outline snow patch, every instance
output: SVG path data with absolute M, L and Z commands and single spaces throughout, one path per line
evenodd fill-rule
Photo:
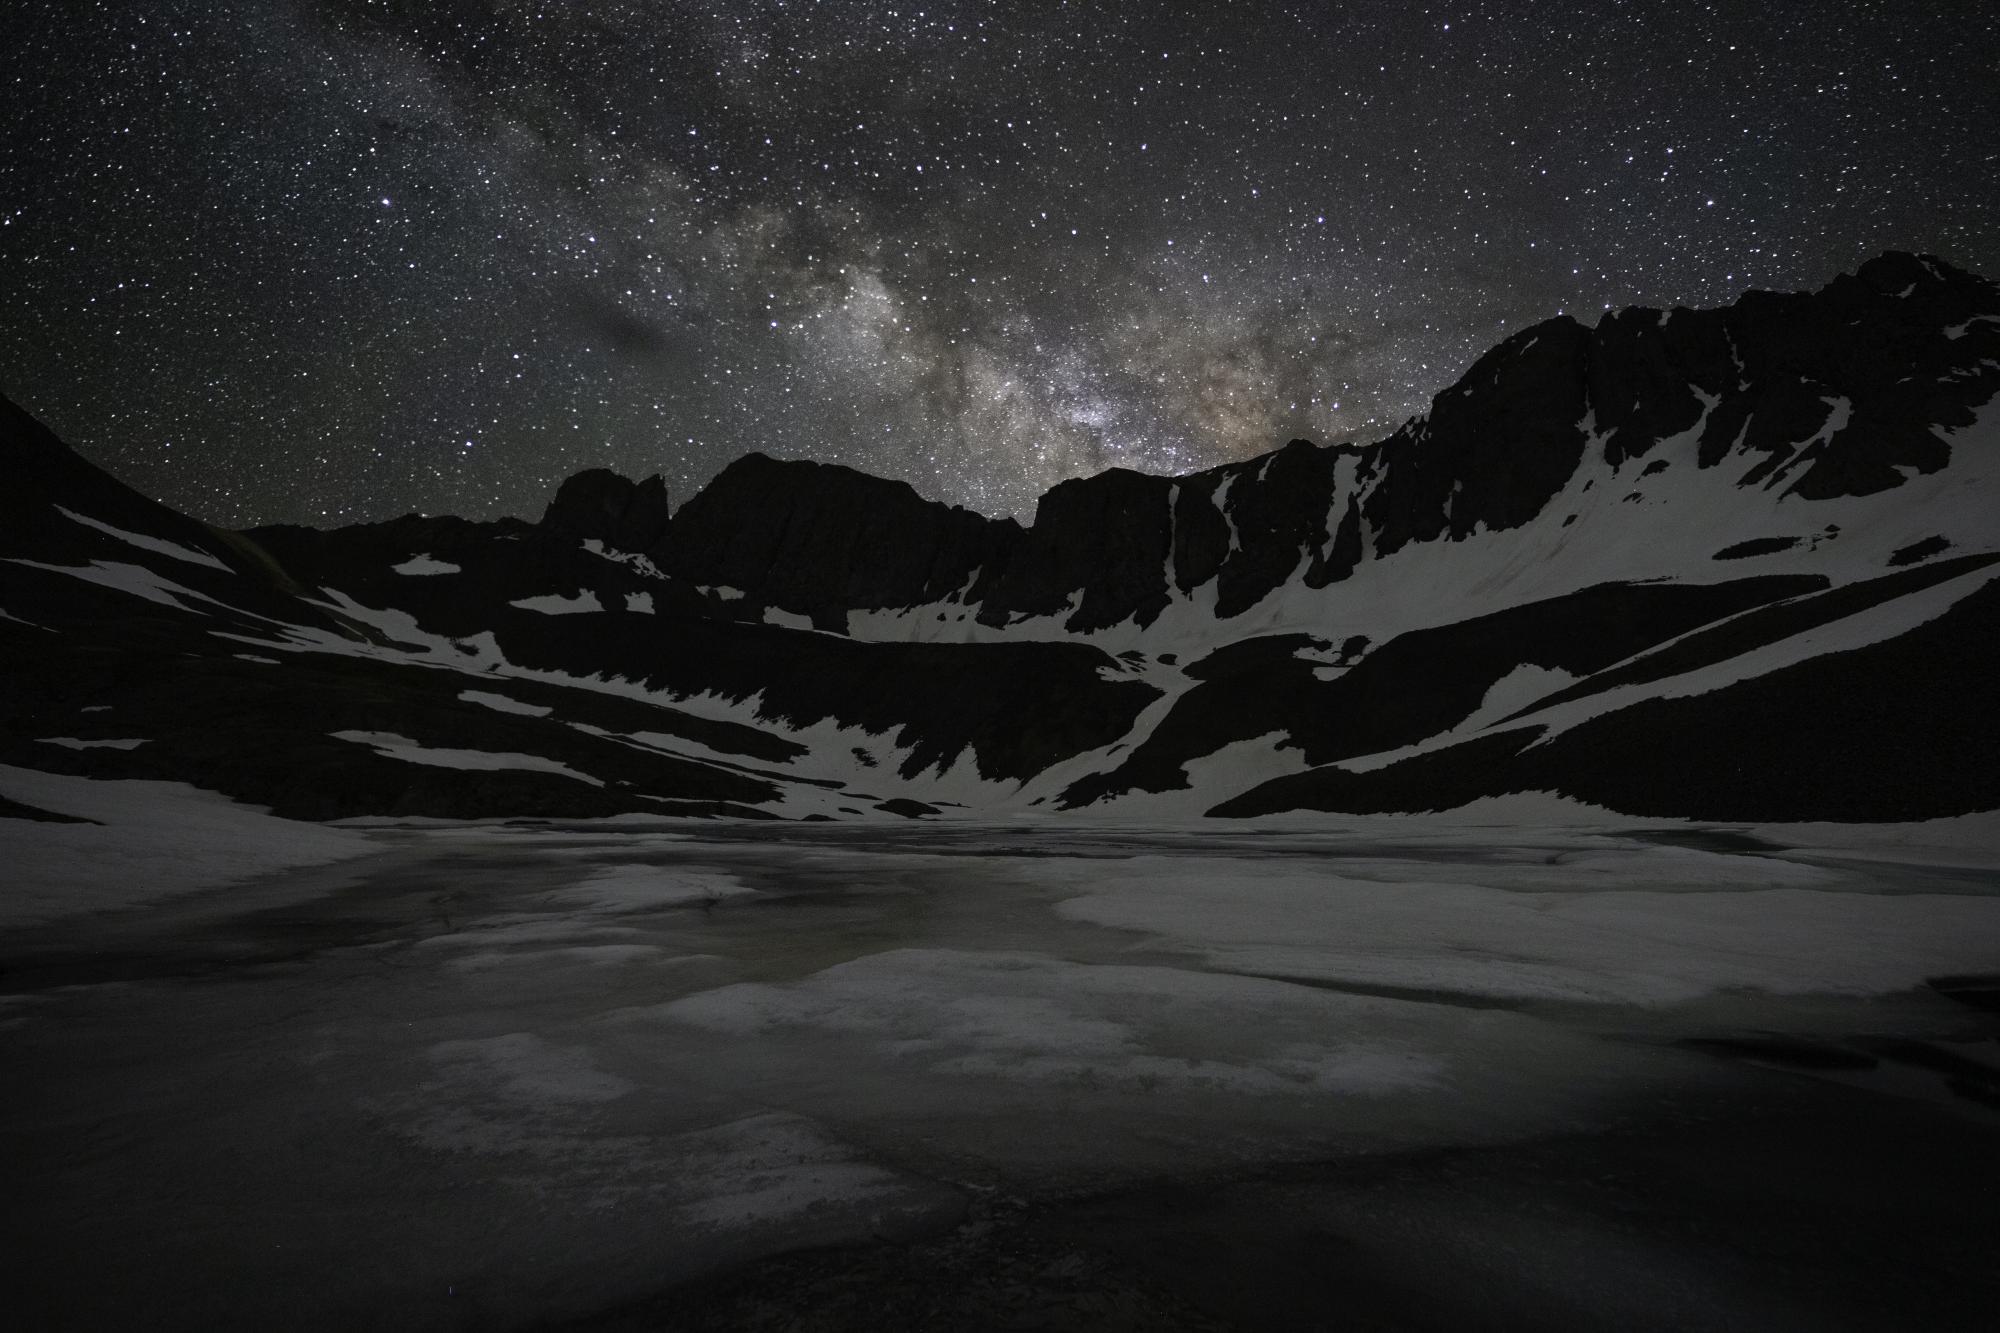
M 1290 734 L 1282 730 L 1228 743 L 1212 753 L 1188 760 L 1182 765 L 1186 788 L 1161 792 L 1134 791 L 1113 797 L 1090 808 L 1124 818 L 1194 819 L 1225 799 L 1274 779 L 1308 770 L 1303 751 L 1290 745 Z
M 67 566 L 16 557 L 7 557 L 10 563 L 66 575 L 131 595 L 177 610 L 201 612 L 212 606 L 229 609 L 225 603 L 167 579 L 144 566 L 95 559 L 88 566 Z
M 567 777 L 598 787 L 605 786 L 602 780 L 576 770 L 557 761 L 534 755 L 442 747 L 427 747 L 411 739 L 392 733 L 348 730 L 330 733 L 333 738 L 371 747 L 382 756 L 406 762 L 470 771 L 521 770 L 548 772 Z
M 548 706 L 528 704 L 503 695 L 468 689 L 457 696 L 460 701 L 475 703 L 503 713 L 533 717 L 546 717 L 554 711 Z
M 0 620 L 9 621 L 47 632 L 56 632 L 49 627 L 30 621 L 7 612 L 4 608 L 0 608 Z
M 516 608 L 551 615 L 557 615 L 598 612 L 604 609 L 594 594 L 581 591 L 570 596 L 547 594 L 511 601 L 509 605 Z
M 1453 730 L 1458 733 L 1476 731 L 1504 719 L 1574 683 L 1579 678 L 1564 670 L 1523 662 L 1490 686 L 1478 708 Z
M 581 546 L 587 552 L 614 563 L 626 566 L 647 577 L 661 580 L 666 577 L 647 556 L 635 553 L 611 550 L 605 547 L 601 539 L 583 539 Z
M 399 565 L 392 566 L 392 572 L 403 575 L 414 576 L 430 576 L 456 574 L 462 572 L 461 567 L 435 558 L 427 553 L 419 553 Z
M 75 522 L 112 536 L 130 545 L 191 563 L 229 572 L 229 567 L 209 554 L 166 540 L 126 530 L 56 505 L 58 512 Z
M 815 628 L 812 618 L 808 615 L 791 612 L 774 606 L 765 608 L 763 614 L 763 624 L 810 631 Z
M 122 908 L 158 898 L 221 887 L 285 869 L 329 862 L 369 853 L 374 846 L 364 834 L 277 818 L 258 808 L 235 804 L 223 796 L 177 782 L 90 779 L 0 765 L 0 796 L 35 808 L 97 822 L 80 824 L 8 819 L 3 821 L 7 869 L 0 877 L 0 925 L 11 927 L 77 913 Z

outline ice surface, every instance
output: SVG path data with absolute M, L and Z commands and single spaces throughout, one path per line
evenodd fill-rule
M 1366 1094 L 1438 1087 L 1444 1080 L 1444 1063 L 1435 1053 L 1390 1040 L 1380 1028 L 1361 1039 L 1342 1039 L 1354 1016 L 1350 1005 L 1334 996 L 1267 981 L 1148 967 L 1082 965 L 1033 954 L 896 950 L 835 966 L 788 987 L 744 984 L 703 993 L 662 1006 L 658 1016 L 751 1040 L 781 1030 L 817 1030 L 868 1035 L 879 1049 L 938 1074 L 1092 1086 L 1119 1085 L 1149 1093 Z M 1255 1024 L 1227 1034 L 1208 1030 L 1226 1016 Z
M 9 942 L 9 977 L 57 968 L 52 984 L 0 1011 L 0 1065 L 35 1097 L 0 1100 L 0 1138 L 18 1146 L 10 1180 L 29 1220 L 12 1252 L 73 1326 L 124 1327 L 167 1300 L 186 1326 L 514 1326 L 590 1312 L 765 1254 L 951 1226 L 972 1194 L 1052 1199 L 1165 1181 L 1304 1180 L 1309 1163 L 1434 1148 L 1472 1168 L 1481 1145 L 1554 1143 L 1617 1164 L 1655 1112 L 1673 1122 L 1710 1096 L 1792 1107 L 1809 1078 L 1681 1049 L 1680 1036 L 1741 1032 L 1878 1033 L 1952 1024 L 1960 1009 L 1910 988 L 1938 972 L 2000 970 L 2000 893 L 1976 856 L 1999 858 L 1990 821 L 1813 836 L 1589 821 L 1538 828 L 1438 817 L 1199 829 L 1086 821 L 804 826 L 623 820 L 540 828 L 409 823 L 364 834 L 291 825 L 170 784 L 101 782 L 0 770 L 8 798 L 108 820 L 105 827 L 3 822 L 9 865 L 49 858 L 116 899 L 192 863 L 214 884 L 238 857 L 385 849 L 355 867 L 270 881 L 246 904 L 221 893 L 183 901 L 158 929 L 144 912 L 45 926 Z M 1545 1213 L 1528 1172 L 1495 1215 L 1445 1214 L 1492 1245 L 1512 1212 Z M 159 965 L 117 984 L 70 985 L 62 968 L 109 956 Z M 1948 1091 L 1921 1071 L 1863 1089 L 1863 1109 Z M 1410 1217 L 1391 1177 L 1370 1176 L 1371 1228 Z M 1719 1173 L 1736 1192 L 1757 1189 L 1757 1141 Z
M 673 907 L 712 906 L 726 899 L 754 896 L 756 892 L 726 872 L 682 866 L 621 865 L 600 870 L 573 887 L 555 893 L 549 901 L 593 913 L 641 912 Z
M 81 739 L 65 737 L 38 738 L 38 743 L 55 745 L 74 750 L 86 750 L 96 748 L 131 750 L 148 743 L 150 738 L 102 739 Z
M 1167 858 L 1142 858 L 1096 874 L 1090 891 L 1061 905 L 1061 913 L 1093 923 L 1154 934 L 1234 971 L 1381 987 L 1509 998 L 1640 1004 L 1684 1002 L 1723 991 L 1870 994 L 1920 987 L 1927 976 L 1989 968 L 2000 951 L 2000 897 L 1915 894 L 1887 896 L 1838 891 L 1833 873 L 1784 862 L 1758 866 L 1687 849 L 1657 848 L 1640 856 L 1572 854 L 1560 874 L 1488 876 L 1502 884 L 1431 882 L 1392 866 L 1367 877 L 1249 866 L 1225 875 Z
M 1802 823 L 1759 825 L 1756 832 L 1778 844 L 1799 849 L 1817 859 L 1832 857 L 1852 861 L 1883 861 L 1925 865 L 2000 870 L 2000 812 L 1986 812 L 1938 819 L 1889 824 Z
M 372 747 L 378 754 L 406 762 L 466 770 L 528 770 L 554 773 L 600 787 L 604 785 L 602 780 L 545 757 L 527 754 L 429 746 L 393 733 L 345 730 L 331 734 L 334 738 Z
M 499 1095 L 514 1101 L 543 1104 L 587 1104 L 614 1100 L 633 1092 L 635 1084 L 595 1068 L 587 1052 L 575 1047 L 559 1047 L 531 1033 L 517 1032 L 484 1039 L 440 1042 L 429 1050 L 432 1060 L 448 1075 L 454 1074 L 461 1080 L 491 1084 Z

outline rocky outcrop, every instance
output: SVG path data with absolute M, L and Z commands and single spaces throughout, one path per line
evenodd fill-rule
M 998 624 L 1015 616 L 1069 613 L 1068 626 L 1079 631 L 1100 628 L 1135 616 L 1149 622 L 1166 605 L 1167 567 L 1173 539 L 1172 480 L 1115 468 L 1094 476 L 1061 483 L 1041 497 L 1034 523 L 1017 546 L 1008 564 L 982 589 L 982 620 Z
M 566 478 L 543 515 L 539 526 L 553 535 L 582 539 L 595 539 L 615 550 L 644 554 L 660 544 L 665 536 L 670 519 L 669 497 L 662 479 L 657 474 L 637 482 L 605 469 L 591 469 Z
M 754 599 L 843 629 L 845 611 L 924 604 L 961 595 L 980 596 L 977 580 L 1005 567 L 1022 534 L 1018 524 L 924 499 L 905 483 L 873 477 L 849 468 L 806 461 L 780 461 L 754 452 L 732 463 L 684 506 L 650 556 L 664 572 L 695 584 L 735 589 Z
M 1386 556 L 1413 542 L 1462 538 L 1480 526 L 1503 530 L 1529 521 L 1568 482 L 1587 446 L 1589 333 L 1573 321 L 1557 318 L 1512 337 L 1481 358 L 1457 385 L 1435 398 L 1429 419 L 1409 424 L 1368 455 L 1362 517 L 1376 533 L 1371 553 Z

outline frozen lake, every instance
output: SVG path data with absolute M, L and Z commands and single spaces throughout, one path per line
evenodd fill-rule
M 1410 819 L 1329 832 L 932 824 L 378 828 L 349 859 L 131 908 L 17 924 L 0 939 L 0 1112 L 12 1301 L 30 1327 L 499 1328 L 574 1320 L 593 1328 L 1799 1327 L 1991 1327 L 2000 1188 L 2000 1022 L 1928 980 L 2000 974 L 2000 874 L 1984 856 L 1677 829 L 1508 831 Z

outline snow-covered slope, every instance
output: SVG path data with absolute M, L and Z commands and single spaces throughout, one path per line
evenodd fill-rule
M 1551 320 L 1496 346 L 1422 418 L 1371 446 L 1290 445 L 1262 458 L 1176 479 L 1115 471 L 1055 487 L 1027 528 L 925 501 L 907 487 L 827 465 L 748 457 L 672 513 L 662 485 L 591 472 L 569 480 L 538 524 L 414 517 L 345 530 L 212 531 L 119 487 L 10 406 L 4 424 L 14 485 L 0 501 L 0 627 L 10 698 L 0 762 L 82 775 L 186 781 L 298 816 L 669 813 L 848 818 L 972 809 L 1182 815 L 1438 808 L 1521 791 L 1550 791 L 1631 813 L 1753 819 L 1909 819 L 2000 807 L 2000 715 L 1989 667 L 2000 647 L 2000 291 L 1931 258 L 1889 254 L 1812 295 L 1750 294 L 1724 311 L 1622 311 L 1591 327 Z

